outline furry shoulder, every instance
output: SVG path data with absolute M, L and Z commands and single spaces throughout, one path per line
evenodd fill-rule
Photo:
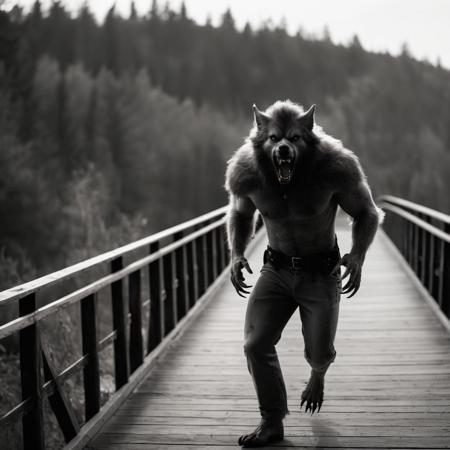
M 362 182 L 366 182 L 366 177 L 357 156 L 350 150 L 344 147 L 340 141 L 328 135 L 323 134 L 320 136 L 319 149 L 322 155 L 321 160 L 321 167 L 327 174 L 334 184 L 341 188 L 350 188 Z
M 246 195 L 258 185 L 259 179 L 259 173 L 254 153 L 253 145 L 249 142 L 245 142 L 234 154 L 228 162 L 227 165 L 225 180 L 225 188 L 229 193 L 240 196 Z

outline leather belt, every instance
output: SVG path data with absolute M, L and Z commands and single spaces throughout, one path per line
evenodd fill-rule
M 339 248 L 336 245 L 333 249 L 327 252 L 323 252 L 299 257 L 295 256 L 290 256 L 275 250 L 268 246 L 264 253 L 264 263 L 269 261 L 273 264 L 275 268 L 281 267 L 296 271 L 317 272 L 330 273 L 339 260 L 340 256 Z

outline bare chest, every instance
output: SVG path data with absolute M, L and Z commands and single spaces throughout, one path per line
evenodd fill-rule
M 328 210 L 333 204 L 333 192 L 328 188 L 321 186 L 311 186 L 304 188 L 287 189 L 282 186 L 271 189 L 267 188 L 256 191 L 249 196 L 264 218 L 271 220 L 278 220 L 291 219 L 305 220 L 314 218 Z

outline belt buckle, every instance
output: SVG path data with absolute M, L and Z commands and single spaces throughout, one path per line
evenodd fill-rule
M 291 257 L 291 263 L 292 267 L 294 270 L 298 270 L 302 269 L 302 259 L 304 258 L 298 257 Z

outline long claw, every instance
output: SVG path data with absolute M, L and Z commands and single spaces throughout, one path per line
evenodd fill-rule
M 249 294 L 249 292 L 244 289 L 238 282 L 237 282 L 233 283 L 233 284 L 235 288 L 238 292 L 238 293 L 241 292 L 247 294 Z
M 234 279 L 232 278 L 231 280 L 234 287 L 239 296 L 244 297 L 242 298 L 246 298 L 245 295 L 244 296 L 241 292 L 241 289 Z
M 353 288 L 353 292 L 346 298 L 350 298 L 354 296 L 358 291 L 360 287 L 361 279 L 359 275 L 358 277 L 355 281 Z
M 353 280 L 348 280 L 347 284 L 341 289 L 345 292 L 351 285 L 351 281 Z
M 342 280 L 346 278 L 346 277 L 350 275 L 350 271 L 348 267 L 347 266 L 344 272 L 344 273 L 341 278 Z
M 343 288 L 342 293 L 346 294 L 352 291 L 354 287 L 354 283 L 350 283 L 350 282 Z
M 314 402 L 313 407 L 311 414 L 311 415 L 314 414 L 314 413 L 317 408 L 317 404 L 318 403 Z
M 250 267 L 248 262 L 246 261 L 244 264 L 244 268 L 251 274 L 253 274 L 253 273 Z
M 348 281 L 343 288 L 344 291 L 349 289 L 349 287 L 353 285 L 355 281 L 354 278 L 353 274 L 352 277 L 351 275 Z

